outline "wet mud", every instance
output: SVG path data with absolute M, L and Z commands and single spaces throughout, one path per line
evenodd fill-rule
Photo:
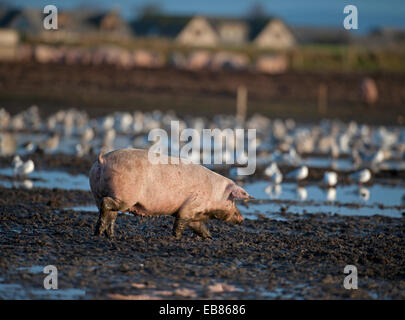
M 176 240 L 172 235 L 173 218 L 169 216 L 152 218 L 121 214 L 117 219 L 115 240 L 93 235 L 98 216 L 97 212 L 63 209 L 68 207 L 94 204 L 89 191 L 35 188 L 31 190 L 0 187 L 0 298 L 7 299 L 53 298 L 84 299 L 269 299 L 405 299 L 405 261 L 404 218 L 393 218 L 376 215 L 367 217 L 320 214 L 308 214 L 298 215 L 289 213 L 288 202 L 278 214 L 283 219 L 270 219 L 265 211 L 255 220 L 246 219 L 241 225 L 233 225 L 218 221 L 212 221 L 208 224 L 213 240 L 204 240 L 187 229 L 182 240 Z M 45 156 L 42 164 L 79 172 L 87 172 L 92 159 L 72 161 L 68 155 L 63 161 L 61 156 Z M 48 291 L 43 289 L 44 277 L 43 266 L 54 265 L 58 268 L 58 290 Z M 346 290 L 343 286 L 345 265 L 355 265 L 358 270 L 358 290 Z

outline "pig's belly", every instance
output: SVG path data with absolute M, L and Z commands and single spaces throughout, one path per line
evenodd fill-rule
M 113 178 L 108 180 L 108 188 L 111 192 L 111 196 L 116 199 L 123 201 L 127 206 L 127 210 L 122 210 L 142 215 L 155 215 L 172 214 L 177 212 L 186 199 L 189 191 L 181 189 L 174 185 L 164 185 L 157 183 L 145 183 L 143 179 L 136 179 L 136 177 L 130 180 L 126 178 L 123 179 L 121 175 L 111 177 Z

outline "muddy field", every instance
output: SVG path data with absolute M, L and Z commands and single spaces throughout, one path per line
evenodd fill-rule
M 221 106 L 221 113 L 234 113 L 236 89 L 240 84 L 248 88 L 249 103 L 248 114 L 257 112 L 272 117 L 286 118 L 291 117 L 308 122 L 323 118 L 326 114 L 319 114 L 317 104 L 320 84 L 328 86 L 328 104 L 327 117 L 348 121 L 352 120 L 378 124 L 403 124 L 405 120 L 405 112 L 403 106 L 405 102 L 405 79 L 402 73 L 311 73 L 289 72 L 279 75 L 269 75 L 246 71 L 189 71 L 170 68 L 147 69 L 143 68 L 124 70 L 110 66 L 84 66 L 57 64 L 43 64 L 34 63 L 24 64 L 0 63 L 0 102 L 3 107 L 15 113 L 27 108 L 31 104 L 41 105 L 41 114 L 48 115 L 59 109 L 82 106 L 92 116 L 99 116 L 116 109 L 122 111 L 141 110 L 145 111 L 157 109 L 164 111 L 174 110 L 182 115 L 194 115 L 213 116 Z M 361 102 L 360 83 L 366 77 L 372 77 L 376 82 L 379 92 L 379 99 L 373 107 L 367 107 Z
M 246 219 L 242 225 L 231 225 L 217 221 L 210 222 L 209 227 L 213 236 L 212 240 L 203 240 L 188 230 L 181 241 L 175 240 L 171 233 L 173 217 L 151 218 L 120 214 L 117 220 L 116 237 L 113 241 L 93 235 L 98 213 L 90 211 L 66 209 L 70 207 L 92 205 L 92 197 L 89 191 L 34 188 L 30 190 L 0 187 L 0 299 L 53 298 L 91 299 L 96 298 L 129 299 L 181 299 L 185 298 L 238 299 L 308 298 L 405 299 L 404 219 L 376 215 L 367 217 L 332 215 L 324 213 L 296 215 L 288 210 L 290 203 L 286 202 L 280 212 L 263 212 L 254 219 Z M 71 173 L 86 173 L 93 159 L 73 160 L 73 156 L 49 155 L 41 161 L 36 158 L 39 168 L 58 168 Z M 43 289 L 43 267 L 47 265 L 57 265 L 59 290 L 50 292 Z M 347 290 L 343 288 L 344 268 L 348 263 L 358 267 L 358 290 Z M 3 157 L 0 165 L 5 166 L 9 159 Z
M 218 221 L 210 221 L 209 226 L 213 239 L 203 240 L 188 230 L 180 242 L 172 236 L 173 217 L 151 218 L 119 214 L 114 241 L 93 235 L 98 216 L 90 193 L 87 175 L 96 155 L 93 148 L 81 157 L 76 154 L 81 131 L 76 131 L 73 137 L 61 136 L 60 146 L 52 152 L 39 148 L 52 131 L 44 120 L 34 131 L 29 124 L 31 116 L 24 115 L 25 123 L 19 130 L 6 126 L 3 132 L 16 136 L 17 148 L 7 156 L 0 156 L 0 299 L 228 299 L 405 299 L 405 247 L 404 230 L 405 208 L 405 154 L 402 150 L 405 94 L 404 76 L 400 74 L 372 74 L 380 91 L 380 101 L 371 108 L 362 105 L 359 96 L 359 84 L 366 74 L 308 74 L 290 73 L 274 76 L 245 72 L 192 72 L 165 68 L 153 70 L 144 69 L 122 70 L 109 66 L 101 68 L 79 66 L 27 64 L 16 65 L 1 63 L 0 68 L 0 103 L 13 117 L 35 103 L 43 119 L 66 107 L 84 110 L 93 118 L 121 111 L 174 110 L 183 117 L 202 115 L 235 114 L 235 90 L 240 83 L 248 86 L 248 114 L 258 112 L 269 117 L 292 118 L 306 126 L 327 116 L 318 112 L 317 99 L 319 85 L 324 82 L 329 88 L 327 119 L 356 120 L 360 124 L 388 124 L 401 126 L 381 128 L 379 137 L 387 139 L 395 135 L 397 143 L 391 144 L 393 157 L 372 173 L 372 179 L 363 185 L 358 185 L 348 177 L 358 168 L 353 167 L 349 153 L 341 153 L 332 163 L 329 152 L 302 154 L 299 163 L 309 166 L 309 174 L 305 181 L 297 182 L 288 180 L 287 175 L 297 164 L 280 163 L 279 168 L 285 178 L 281 185 L 272 185 L 264 172 L 277 145 L 265 145 L 255 175 L 245 178 L 237 177 L 231 167 L 215 167 L 214 170 L 235 180 L 257 199 L 247 204 L 240 202 L 239 207 L 246 220 L 240 225 L 231 225 Z M 25 161 L 32 159 L 36 168 L 29 177 L 19 178 L 13 175 L 12 159 L 15 152 Z M 43 289 L 43 266 L 54 265 L 58 268 L 58 290 L 50 291 Z M 358 269 L 358 290 L 346 290 L 343 286 L 345 265 L 355 265 Z M 142 134 L 118 132 L 114 142 L 132 146 Z M 337 187 L 328 189 L 320 185 L 325 172 L 331 170 L 339 175 Z M 94 139 L 89 137 L 87 143 L 97 148 L 102 146 L 104 131 L 97 126 Z M 371 154 L 381 146 L 366 146 Z M 34 143 L 35 148 L 28 152 L 26 142 Z M 61 120 L 61 132 L 69 127 Z M 94 121 L 85 125 L 94 128 Z

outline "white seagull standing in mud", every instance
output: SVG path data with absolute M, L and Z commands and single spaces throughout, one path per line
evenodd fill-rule
M 264 171 L 265 175 L 266 175 L 270 177 L 276 172 L 280 170 L 279 169 L 276 163 L 274 162 L 272 162 L 267 168 L 266 166 L 265 173 Z
M 308 176 L 309 171 L 307 166 L 301 166 L 301 167 L 287 174 L 286 178 L 291 178 L 297 181 L 303 180 L 307 178 Z
M 326 186 L 332 187 L 336 185 L 338 181 L 338 176 L 336 172 L 328 171 L 324 173 L 323 181 Z
M 283 178 L 283 176 L 276 163 L 274 162 L 266 168 L 264 174 L 265 172 L 265 175 L 269 176 L 271 180 L 274 184 L 279 184 L 282 182 Z
M 277 171 L 273 173 L 270 178 L 273 183 L 278 185 L 279 183 L 280 185 L 283 179 L 283 176 L 281 172 L 279 171 Z
M 364 169 L 350 175 L 349 177 L 353 180 L 361 184 L 368 182 L 371 178 L 371 174 L 370 170 L 366 169 Z
M 25 162 L 24 163 L 18 155 L 16 155 L 13 159 L 12 164 L 14 171 L 14 175 L 24 175 L 24 176 L 28 175 L 34 171 L 35 167 L 34 162 L 30 159 Z

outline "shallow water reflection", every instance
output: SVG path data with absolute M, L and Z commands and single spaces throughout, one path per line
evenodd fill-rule
M 273 203 L 251 204 L 248 210 L 244 209 L 246 213 L 255 210 L 258 212 L 279 212 L 281 207 L 288 206 L 289 212 L 302 213 L 335 213 L 345 215 L 373 215 L 378 214 L 396 217 L 401 217 L 405 207 L 404 202 L 405 188 L 402 186 L 394 186 L 375 184 L 369 187 L 360 187 L 352 185 L 326 189 L 322 188 L 317 185 L 309 185 L 301 188 L 294 183 L 286 183 L 276 186 L 271 185 L 266 181 L 259 181 L 247 184 L 244 187 L 249 194 L 260 200 L 268 200 L 268 199 L 302 202 L 294 205 L 284 204 L 279 201 Z
M 21 187 L 25 188 L 30 189 L 34 187 L 49 188 L 57 188 L 69 190 L 90 190 L 89 181 L 87 176 L 82 174 L 72 175 L 63 171 L 53 170 L 42 171 L 36 170 L 30 174 L 27 178 L 21 181 L 14 180 L 0 180 L 0 185 L 1 185 L 7 188 L 16 187 Z M 12 178 L 13 176 L 13 170 L 10 168 L 0 168 L 0 174 Z

